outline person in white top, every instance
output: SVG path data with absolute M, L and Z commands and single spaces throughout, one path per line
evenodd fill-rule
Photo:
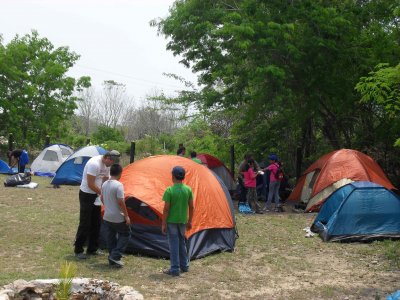
M 96 156 L 89 159 L 84 168 L 79 194 L 80 210 L 79 224 L 74 245 L 74 252 L 77 258 L 82 259 L 88 258 L 87 257 L 84 252 L 84 246 L 87 240 L 87 248 L 86 253 L 89 255 L 94 255 L 98 254 L 98 243 L 101 221 L 101 207 L 95 204 L 96 198 L 101 195 L 101 186 L 103 182 L 109 179 L 110 166 L 113 164 L 118 162 L 120 155 L 119 151 L 113 150 L 103 155 Z

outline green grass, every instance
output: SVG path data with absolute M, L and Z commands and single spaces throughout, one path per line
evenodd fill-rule
M 384 299 L 386 295 L 399 288 L 400 276 L 399 265 L 395 262 L 398 257 L 399 244 L 391 241 L 366 244 L 353 243 L 349 244 L 333 243 L 323 243 L 319 237 L 305 238 L 303 228 L 310 225 L 314 215 L 289 213 L 260 215 L 237 215 L 237 228 L 240 236 L 236 243 L 236 250 L 232 253 L 220 253 L 192 261 L 190 271 L 179 278 L 169 278 L 160 271 L 169 265 L 168 260 L 136 255 L 127 255 L 124 259 L 126 266 L 121 269 L 109 268 L 106 257 L 93 257 L 84 261 L 77 261 L 73 254 L 73 244 L 78 222 L 79 205 L 78 198 L 78 187 L 63 186 L 59 189 L 53 189 L 48 178 L 33 177 L 33 181 L 39 183 L 39 187 L 33 190 L 27 189 L 0 187 L 0 206 L 2 214 L 0 230 L 0 286 L 18 279 L 58 278 L 61 264 L 65 261 L 74 263 L 77 267 L 76 276 L 108 280 L 124 285 L 132 286 L 144 295 L 145 299 L 345 299 L 374 299 L 378 296 Z M 4 180 L 5 176 L 0 176 L 0 180 Z

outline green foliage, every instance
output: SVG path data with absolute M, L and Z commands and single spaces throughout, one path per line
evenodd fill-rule
M 261 156 L 270 151 L 280 151 L 292 164 L 298 146 L 307 160 L 333 149 L 356 147 L 361 150 L 370 149 L 374 144 L 381 148 L 391 147 L 385 136 L 377 136 L 376 131 L 385 128 L 387 132 L 394 130 L 393 124 L 382 122 L 378 107 L 361 103 L 353 89 L 360 77 L 365 76 L 373 66 L 381 62 L 396 63 L 400 54 L 400 33 L 396 17 L 398 13 L 399 1 L 386 0 L 382 1 L 259 1 L 255 0 L 231 1 L 188 0 L 175 2 L 168 16 L 156 24 L 160 32 L 170 39 L 166 47 L 176 55 L 181 55 L 183 64 L 190 67 L 199 74 L 199 82 L 203 86 L 199 92 L 181 92 L 180 100 L 195 104 L 202 113 L 209 108 L 236 111 L 238 121 L 234 124 L 232 140 L 242 152 L 251 151 Z
M 144 138 L 137 141 L 135 146 L 135 150 L 136 154 L 139 158 L 142 157 L 146 157 L 151 155 L 155 155 L 164 154 L 163 148 L 163 144 L 158 137 L 157 137 L 146 135 Z
M 361 77 L 360 80 L 355 89 L 362 95 L 361 102 L 374 103 L 382 107 L 389 117 L 398 117 L 400 113 L 400 64 L 394 67 L 391 67 L 387 64 L 380 64 L 376 66 L 374 71 L 370 72 L 368 77 Z
M 59 300 L 68 300 L 71 293 L 72 283 L 72 281 L 76 274 L 77 268 L 75 264 L 74 263 L 65 261 L 61 266 L 61 269 L 59 275 L 59 282 L 56 288 L 56 298 Z
M 391 261 L 396 268 L 400 268 L 400 242 L 398 241 L 385 240 L 383 243 L 384 253 L 385 257 L 390 261 Z
M 73 114 L 76 108 L 74 90 L 81 87 L 90 85 L 90 80 L 87 76 L 77 80 L 66 75 L 69 70 L 79 58 L 77 54 L 64 47 L 55 48 L 48 39 L 40 37 L 36 31 L 21 37 L 17 36 L 7 45 L 0 44 L 0 132 L 5 135 L 12 132 L 18 145 L 39 145 L 46 135 L 58 136 L 63 129 L 63 121 Z
M 178 130 L 175 135 L 175 138 L 178 143 L 176 145 L 180 143 L 184 144 L 186 148 L 186 154 L 189 155 L 191 151 L 195 151 L 198 153 L 208 153 L 216 157 L 228 164 L 230 158 L 230 154 L 229 150 L 231 145 L 228 140 L 218 135 L 213 132 L 211 126 L 203 119 L 198 118 L 194 120 L 186 126 Z M 177 147 L 173 150 L 176 151 Z
M 129 154 L 130 152 L 130 143 L 128 143 L 124 141 L 106 141 L 104 142 L 99 145 L 107 150 L 116 150 L 120 152 L 121 153 Z
M 92 142 L 97 144 L 101 144 L 107 141 L 121 142 L 125 141 L 122 133 L 118 129 L 109 127 L 107 126 L 102 125 L 100 126 L 99 126 L 96 132 L 92 134 Z

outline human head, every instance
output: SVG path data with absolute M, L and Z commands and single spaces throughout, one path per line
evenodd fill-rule
M 175 166 L 172 170 L 172 176 L 176 179 L 182 181 L 185 177 L 185 169 L 183 167 L 179 166 Z
M 112 166 L 111 164 L 110 171 L 110 176 L 115 177 L 115 178 L 120 179 L 122 173 L 122 169 L 121 165 L 117 164 L 113 164 Z
M 114 164 L 119 162 L 120 154 L 117 150 L 113 150 L 109 151 L 103 155 L 103 163 L 108 167 L 109 167 Z
M 177 155 L 183 156 L 184 155 L 185 155 L 186 148 L 183 146 L 181 147 L 179 147 L 177 151 Z
M 278 158 L 276 154 L 269 154 L 268 158 L 269 160 L 274 162 L 278 161 Z
M 197 157 L 197 153 L 194 151 L 192 151 L 190 155 L 191 155 L 191 158 L 193 158 Z

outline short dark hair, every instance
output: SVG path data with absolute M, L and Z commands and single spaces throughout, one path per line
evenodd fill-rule
M 194 151 L 192 151 L 191 154 L 191 158 L 193 158 L 197 156 L 197 153 Z
M 185 173 L 186 173 L 184 168 L 180 166 L 175 166 L 172 170 L 172 175 L 178 180 L 183 180 L 185 177 Z
M 110 175 L 113 176 L 117 176 L 121 175 L 122 171 L 123 170 L 121 165 L 117 164 L 113 164 L 112 166 L 111 164 L 110 171 Z

